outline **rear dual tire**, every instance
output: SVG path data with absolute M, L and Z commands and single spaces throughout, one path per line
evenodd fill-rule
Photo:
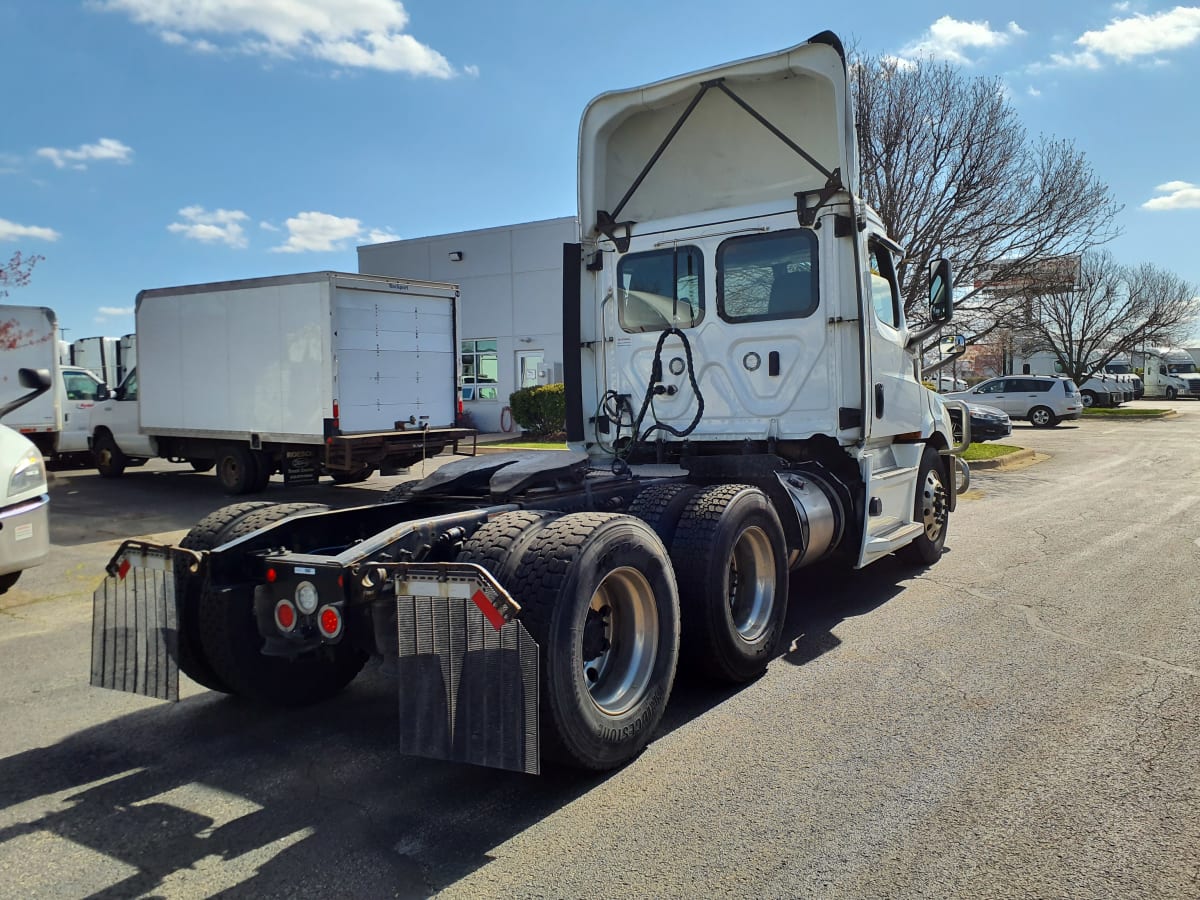
M 645 747 L 660 722 L 673 684 L 679 649 L 679 611 L 677 587 L 665 547 L 648 524 L 628 515 L 601 513 L 554 514 L 520 510 L 495 517 L 468 541 L 458 561 L 485 565 L 522 605 L 521 622 L 538 644 L 542 680 L 540 722 L 542 758 L 589 770 L 612 769 L 632 759 Z

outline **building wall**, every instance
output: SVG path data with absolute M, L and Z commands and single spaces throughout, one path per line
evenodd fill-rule
M 359 273 L 457 283 L 460 287 L 460 340 L 467 341 L 496 339 L 498 368 L 497 399 L 464 399 L 464 408 L 481 431 L 501 431 L 502 413 L 512 392 L 518 387 L 517 355 L 543 352 L 541 383 L 561 381 L 563 360 L 562 319 L 562 244 L 579 240 L 575 217 L 566 217 L 515 225 L 404 240 L 358 247 Z M 451 260 L 451 253 L 461 253 L 461 260 Z

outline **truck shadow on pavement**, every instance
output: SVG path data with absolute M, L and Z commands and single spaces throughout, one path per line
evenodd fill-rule
M 49 747 L 34 749 L 0 760 L 0 868 L 11 871 L 14 841 L 37 841 L 38 854 L 20 853 L 33 877 L 49 880 L 28 885 L 34 895 L 48 889 L 102 897 L 198 895 L 234 897 L 429 896 L 487 865 L 492 850 L 613 777 L 554 769 L 536 777 L 402 756 L 395 750 L 399 725 L 395 687 L 380 665 L 373 664 L 338 699 L 302 710 L 266 710 L 207 691 L 168 706 L 128 697 L 131 713 L 77 733 Z M 838 645 L 833 629 L 848 617 L 865 615 L 897 595 L 914 570 L 889 559 L 846 579 L 843 570 L 803 570 L 792 577 L 793 604 L 785 626 L 784 661 L 800 666 Z M 739 689 L 715 690 L 692 683 L 684 673 L 658 732 L 659 739 L 731 698 Z M 47 834 L 108 858 L 89 866 L 59 871 Z

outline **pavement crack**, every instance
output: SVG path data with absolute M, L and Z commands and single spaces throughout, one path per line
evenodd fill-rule
M 1023 604 L 1016 604 L 1016 608 L 1023 612 L 1027 622 L 1032 629 L 1060 640 L 1131 661 L 1143 663 L 1195 678 L 1200 678 L 1200 671 L 1151 657 L 1113 648 L 1064 633 L 1051 628 L 1042 622 L 1034 608 Z

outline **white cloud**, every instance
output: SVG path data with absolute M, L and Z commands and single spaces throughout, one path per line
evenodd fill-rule
M 369 243 L 384 243 L 397 241 L 401 239 L 400 236 L 393 233 L 389 230 L 383 229 L 372 229 L 368 231 L 366 238 Z
M 12 222 L 6 219 L 0 218 L 0 241 L 14 241 L 29 238 L 54 242 L 58 240 L 60 233 L 50 228 L 24 225 Z
M 281 230 L 278 227 L 267 221 L 259 221 L 259 228 L 266 231 L 273 232 L 277 232 Z
M 188 44 L 198 49 L 234 49 L 252 54 L 291 57 L 308 56 L 344 66 L 443 78 L 458 74 L 443 55 L 405 32 L 410 19 L 400 0 L 185 0 L 96 0 L 100 9 L 124 13 L 139 23 L 153 28 L 170 44 Z
M 36 151 L 37 155 L 50 160 L 56 167 L 61 169 L 72 163 L 72 168 L 85 169 L 88 161 L 113 161 L 124 164 L 130 163 L 134 150 L 117 139 L 101 138 L 98 143 L 82 145 L 75 149 L 41 148 Z
M 1160 185 L 1155 188 L 1155 192 L 1164 196 L 1154 197 L 1142 204 L 1142 208 L 1154 211 L 1184 209 L 1200 209 L 1200 185 L 1182 181 L 1172 181 Z
M 906 46 L 901 52 L 903 57 L 924 56 L 943 59 L 959 64 L 968 65 L 973 61 L 966 55 L 966 51 L 995 49 L 1007 45 L 1013 38 L 1023 36 L 1027 33 L 1015 22 L 1009 22 L 1004 30 L 993 30 L 988 22 L 968 22 L 955 19 L 949 16 L 943 16 L 934 22 L 922 38 Z
M 307 211 L 287 219 L 285 223 L 289 236 L 285 243 L 272 249 L 276 252 L 290 253 L 313 252 L 327 252 L 343 249 L 347 241 L 359 238 L 362 232 L 362 225 L 359 219 L 336 216 L 321 212 Z
M 1039 97 L 1043 94 L 1041 90 L 1031 85 L 1027 88 L 1027 92 L 1029 96 L 1034 97 Z
M 102 316 L 109 317 L 132 315 L 135 312 L 134 307 L 117 307 L 101 306 L 98 311 Z
M 168 232 L 182 234 L 187 238 L 205 243 L 223 243 L 234 248 L 243 248 L 247 246 L 247 241 L 242 223 L 250 217 L 242 210 L 230 210 L 220 209 L 209 211 L 200 206 L 191 206 L 179 210 L 179 215 L 186 221 L 170 223 L 167 227 Z
M 1177 6 L 1171 10 L 1150 15 L 1138 14 L 1125 18 L 1112 19 L 1103 29 L 1086 32 L 1075 41 L 1080 50 L 1072 54 L 1056 54 L 1051 57 L 1051 66 L 1098 69 L 1107 61 L 1127 63 L 1189 46 L 1200 41 L 1200 7 Z

